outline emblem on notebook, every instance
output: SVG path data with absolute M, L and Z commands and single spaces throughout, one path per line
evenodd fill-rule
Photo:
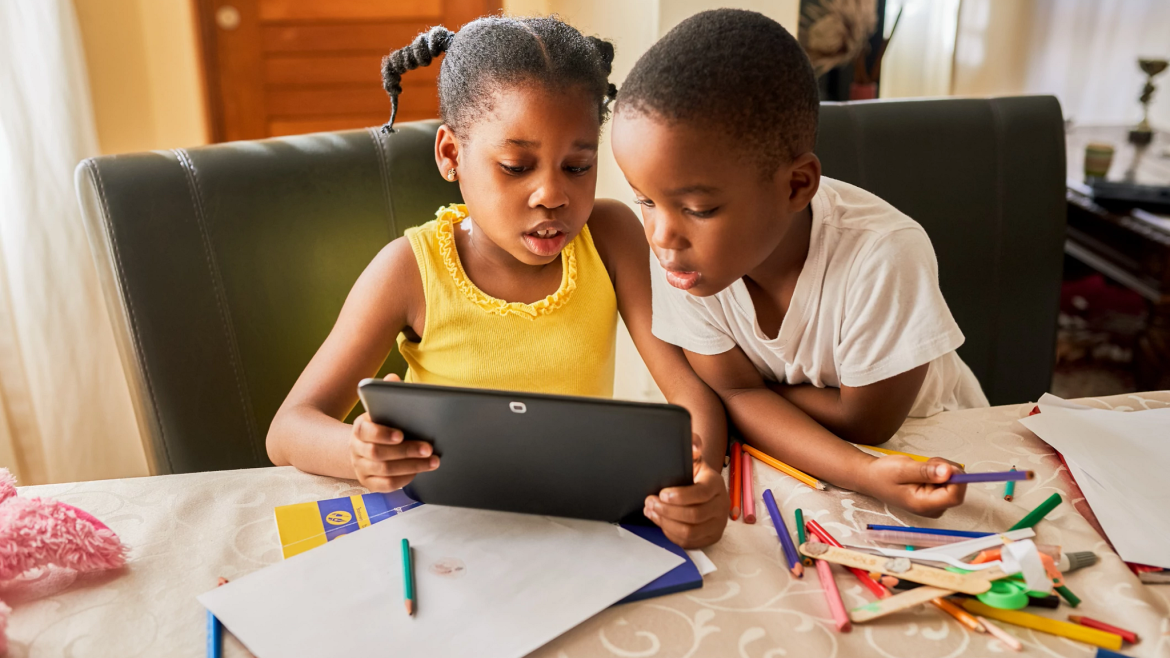
M 325 518 L 326 522 L 332 525 L 343 525 L 349 522 L 352 517 L 350 513 L 344 511 L 338 510 L 329 513 Z
M 520 414 L 526 413 L 526 405 L 522 402 L 514 401 L 509 403 L 509 407 L 512 412 Z

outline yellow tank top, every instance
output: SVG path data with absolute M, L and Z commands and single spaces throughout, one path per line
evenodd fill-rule
M 617 309 L 616 296 L 609 275 L 586 226 L 562 251 L 562 281 L 556 292 L 533 304 L 506 301 L 486 295 L 466 275 L 454 242 L 454 225 L 468 216 L 465 205 L 452 205 L 438 210 L 435 220 L 406 231 L 420 271 L 425 293 L 425 324 L 421 341 L 416 343 L 399 334 L 396 342 L 409 367 L 405 381 L 431 384 L 585 396 L 612 397 L 613 387 Z

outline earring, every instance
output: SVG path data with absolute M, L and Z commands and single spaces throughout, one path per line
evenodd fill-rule
M 452 182 L 455 181 L 456 175 L 456 169 L 454 168 L 448 169 L 447 176 L 446 175 L 447 180 Z

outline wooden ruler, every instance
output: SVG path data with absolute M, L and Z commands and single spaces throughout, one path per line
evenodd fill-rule
M 954 591 L 928 586 L 922 586 L 868 604 L 852 610 L 849 613 L 850 620 L 855 623 L 863 623 L 920 605 L 928 603 L 934 599 L 950 595 Z
M 974 595 L 984 593 L 990 589 L 992 580 L 1005 577 L 1002 571 L 995 567 L 985 570 L 962 574 L 917 564 L 906 558 L 894 558 L 871 555 L 842 548 L 833 547 L 822 543 L 804 543 L 798 548 L 801 553 L 809 557 L 871 572 L 886 574 L 943 590 L 947 593 L 958 592 Z

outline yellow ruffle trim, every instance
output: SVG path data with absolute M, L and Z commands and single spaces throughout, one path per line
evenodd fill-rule
M 575 251 L 575 240 L 567 244 L 562 251 L 562 265 L 564 269 L 561 284 L 556 292 L 533 304 L 506 301 L 490 296 L 477 287 L 467 276 L 462 266 L 455 246 L 453 226 L 469 216 L 464 204 L 452 204 L 437 210 L 436 215 L 437 224 L 436 235 L 440 255 L 448 271 L 459 290 L 472 302 L 487 312 L 502 316 L 511 314 L 530 319 L 551 313 L 567 303 L 577 285 L 577 261 Z

